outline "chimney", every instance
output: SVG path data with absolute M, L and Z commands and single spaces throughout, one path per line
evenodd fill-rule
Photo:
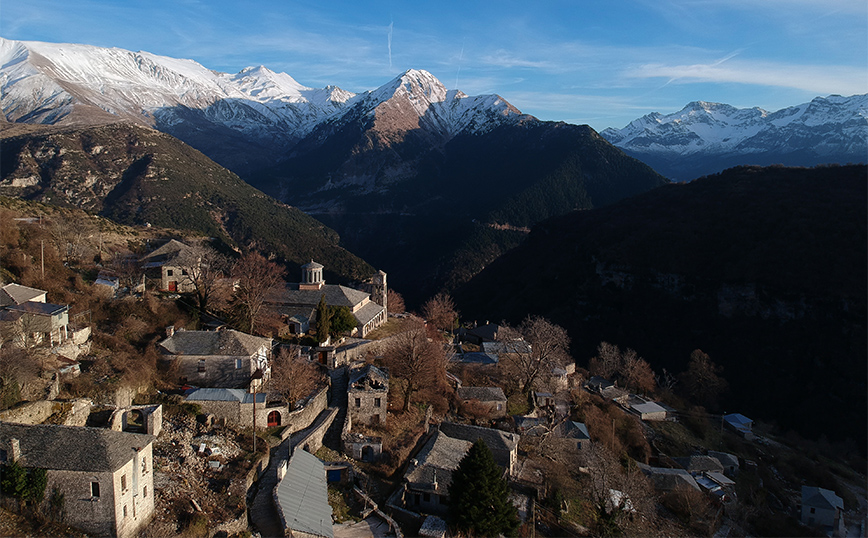
M 166 333 L 167 337 L 172 337 L 174 334 L 175 330 L 175 326 L 173 325 L 166 327 Z
M 10 448 L 10 452 L 9 457 L 12 462 L 16 462 L 21 456 L 20 443 L 17 438 L 13 438 L 9 440 Z
M 436 469 L 437 468 L 433 469 L 433 486 L 435 491 L 437 490 L 438 486 Z

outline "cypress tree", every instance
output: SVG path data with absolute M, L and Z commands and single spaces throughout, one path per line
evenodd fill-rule
M 330 310 L 325 301 L 324 295 L 322 295 L 316 310 L 316 338 L 319 343 L 323 343 L 328 339 L 330 331 Z
M 449 510 L 453 526 L 456 530 L 471 536 L 488 537 L 516 535 L 520 524 L 516 508 L 509 500 L 507 483 L 503 476 L 503 471 L 495 462 L 490 450 L 481 439 L 475 442 L 452 475 L 449 491 Z

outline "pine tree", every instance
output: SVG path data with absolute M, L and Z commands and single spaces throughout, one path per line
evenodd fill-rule
M 456 530 L 471 536 L 492 537 L 501 535 L 516 536 L 520 524 L 515 506 L 509 501 L 507 483 L 503 476 L 503 471 L 495 462 L 491 452 L 485 443 L 480 439 L 475 442 L 452 475 L 449 491 L 449 508 L 453 526 Z

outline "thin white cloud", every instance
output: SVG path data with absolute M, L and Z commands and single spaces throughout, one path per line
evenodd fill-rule
M 732 83 L 790 88 L 820 94 L 836 94 L 850 95 L 868 92 L 868 78 L 864 70 L 845 66 L 788 65 L 764 63 L 756 63 L 736 60 L 727 62 L 716 62 L 708 64 L 646 64 L 625 73 L 628 77 L 641 79 L 662 78 L 668 79 L 668 83 Z

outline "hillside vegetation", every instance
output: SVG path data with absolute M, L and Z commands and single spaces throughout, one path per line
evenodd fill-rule
M 594 345 L 603 340 L 630 346 L 648 359 L 656 370 L 682 371 L 692 350 L 702 349 L 721 365 L 732 390 L 724 397 L 725 410 L 775 422 L 814 439 L 821 434 L 837 440 L 851 439 L 864 448 L 866 411 L 866 268 L 868 261 L 866 166 L 838 166 L 810 169 L 741 167 L 685 184 L 668 185 L 607 207 L 574 213 L 536 225 L 524 244 L 503 256 L 454 295 L 464 318 L 492 317 L 515 321 L 530 313 L 545 316 L 569 329 L 579 365 L 594 355 Z
M 11 130 L 3 133 L 0 160 L 0 194 L 62 206 L 80 208 L 123 224 L 160 226 L 195 231 L 218 239 L 233 248 L 252 248 L 277 255 L 293 269 L 313 259 L 323 263 L 332 276 L 344 280 L 364 278 L 374 271 L 367 263 L 340 247 L 338 234 L 297 209 L 278 202 L 247 184 L 194 149 L 166 134 L 132 124 L 115 124 L 81 129 L 51 128 L 24 133 Z

